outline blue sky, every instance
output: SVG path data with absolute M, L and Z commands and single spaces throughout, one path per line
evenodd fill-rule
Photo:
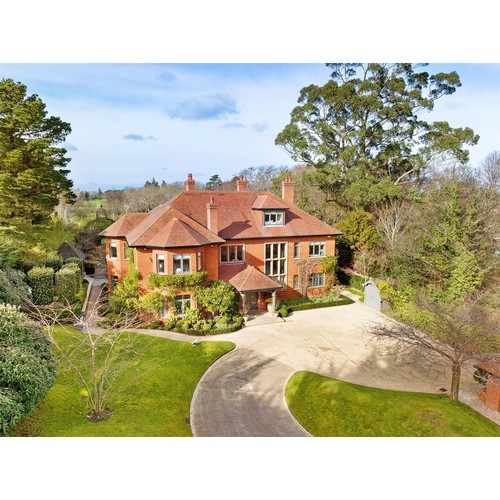
M 329 76 L 329 69 L 323 63 L 253 64 L 106 64 L 10 64 L 0 64 L 0 76 L 25 83 L 30 94 L 37 93 L 46 104 L 49 114 L 58 116 L 72 125 L 72 132 L 66 141 L 74 186 L 83 189 L 103 189 L 142 185 L 148 179 L 172 181 L 183 180 L 190 171 L 202 183 L 215 173 L 225 179 L 247 167 L 265 165 L 294 165 L 288 154 L 274 144 L 275 137 L 289 121 L 290 112 L 296 104 L 300 89 L 311 83 L 324 84 Z M 476 166 L 489 152 L 500 148 L 500 64 L 430 64 L 429 72 L 457 70 L 463 85 L 454 95 L 438 100 L 429 120 L 448 120 L 452 126 L 470 126 L 481 136 L 478 146 L 471 148 L 471 163 Z

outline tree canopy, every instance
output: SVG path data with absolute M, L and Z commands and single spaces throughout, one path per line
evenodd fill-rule
M 461 84 L 458 74 L 454 72 L 431 75 L 417 69 L 424 65 L 398 64 L 327 64 L 332 70 L 331 78 L 324 86 L 310 85 L 300 90 L 299 105 L 292 110 L 290 123 L 278 134 L 275 142 L 286 150 L 293 159 L 315 167 L 313 179 L 338 204 L 351 208 L 364 208 L 399 195 L 402 184 L 418 179 L 424 169 L 436 159 L 453 158 L 461 162 L 467 162 L 468 152 L 464 146 L 476 144 L 479 138 L 470 128 L 453 128 L 445 121 L 428 122 L 422 118 L 423 113 L 432 111 L 436 100 L 454 93 Z
M 0 225 L 17 227 L 47 220 L 62 196 L 68 201 L 73 201 L 72 180 L 67 178 L 69 171 L 66 167 L 70 159 L 65 156 L 67 150 L 59 146 L 71 131 L 70 125 L 57 117 L 47 115 L 46 107 L 38 95 L 27 95 L 27 87 L 10 79 L 1 79 L 0 84 L 0 190 L 2 194 L 0 201 Z

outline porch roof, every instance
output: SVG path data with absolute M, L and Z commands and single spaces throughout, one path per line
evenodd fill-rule
M 241 265 L 233 265 L 221 266 L 219 269 L 219 278 L 230 283 L 235 289 L 242 293 L 260 291 L 269 291 L 278 290 L 283 287 L 257 269 L 250 265 L 243 264 Z

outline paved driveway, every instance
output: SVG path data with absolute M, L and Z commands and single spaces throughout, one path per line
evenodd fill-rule
M 365 326 L 375 321 L 387 321 L 386 317 L 358 302 L 351 305 L 297 312 L 283 322 L 249 327 L 223 337 L 236 343 L 237 348 L 222 358 L 209 369 L 198 385 L 193 398 L 191 408 L 191 422 L 194 436 L 308 436 L 307 432 L 297 423 L 290 413 L 285 402 L 284 389 L 289 378 L 295 371 L 308 370 L 334 378 L 369 386 L 401 390 L 435 392 L 450 385 L 444 368 L 436 366 L 432 372 L 421 373 L 413 366 L 391 357 L 379 355 L 375 347 L 368 346 L 368 339 L 362 333 Z
M 191 425 L 194 436 L 309 436 L 291 415 L 285 402 L 284 391 L 289 377 L 297 371 L 306 370 L 349 382 L 387 389 L 438 393 L 441 388 L 450 389 L 449 368 L 437 364 L 430 370 L 424 370 L 418 366 L 394 357 L 381 355 L 363 333 L 363 328 L 376 321 L 388 321 L 387 317 L 358 302 L 350 305 L 296 312 L 284 321 L 249 326 L 231 334 L 205 337 L 199 340 L 229 340 L 236 344 L 236 349 L 220 358 L 205 374 L 196 388 L 191 405 Z M 461 384 L 460 399 L 493 420 L 500 424 L 499 413 L 487 409 L 478 399 L 478 386 L 464 369 Z M 151 330 L 149 334 L 180 340 L 193 340 L 191 336 Z

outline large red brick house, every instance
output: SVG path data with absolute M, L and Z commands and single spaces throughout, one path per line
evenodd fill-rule
M 197 191 L 191 173 L 185 183 L 185 191 L 147 213 L 132 213 L 124 215 L 100 234 L 106 238 L 107 271 L 110 290 L 128 273 L 129 252 L 133 252 L 134 261 L 139 273 L 140 294 L 149 292 L 146 282 L 149 273 L 168 274 L 180 274 L 207 271 L 209 281 L 221 279 L 228 282 L 241 294 L 244 311 L 265 309 L 267 299 L 300 297 L 298 264 L 299 260 L 310 259 L 316 264 L 310 273 L 308 295 L 324 294 L 326 279 L 319 266 L 320 258 L 335 255 L 335 237 L 341 232 L 294 206 L 294 183 L 288 178 L 283 181 L 281 198 L 269 192 L 248 192 L 248 182 L 242 177 L 236 182 L 238 191 Z M 194 305 L 189 294 L 180 292 L 175 298 L 175 311 L 179 313 Z

